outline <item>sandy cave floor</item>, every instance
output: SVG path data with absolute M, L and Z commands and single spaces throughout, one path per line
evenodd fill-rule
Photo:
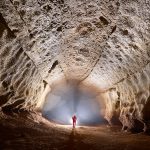
M 80 126 L 73 130 L 71 126 L 65 125 L 58 125 L 51 123 L 44 119 L 38 120 L 34 115 L 26 118 L 22 116 L 10 116 L 7 118 L 0 118 L 0 150 L 139 150 L 150 150 L 150 136 L 143 133 L 133 134 L 126 132 L 121 132 L 121 127 L 116 126 L 110 127 L 106 125 L 101 125 L 96 127 Z M 34 119 L 36 121 L 33 121 L 33 117 Z

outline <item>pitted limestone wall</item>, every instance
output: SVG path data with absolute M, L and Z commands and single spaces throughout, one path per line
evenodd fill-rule
M 134 124 L 134 120 L 139 120 L 142 122 L 148 121 L 148 115 L 144 118 L 143 114 L 148 114 L 149 96 L 149 73 L 150 51 L 150 0 L 105 0 L 101 1 L 95 0 L 64 0 L 0 0 L 1 22 L 1 43 L 0 48 L 1 86 L 0 90 L 1 96 L 1 107 L 6 108 L 14 108 L 15 104 L 17 108 L 33 107 L 37 102 L 41 92 L 40 88 L 42 85 L 42 79 L 50 84 L 62 79 L 75 79 L 88 85 L 92 84 L 100 89 L 100 91 L 108 91 L 102 94 L 106 101 L 106 112 L 105 116 L 110 123 L 115 113 L 124 125 L 131 129 Z
M 41 93 L 43 89 L 42 79 L 36 68 L 34 64 L 27 54 L 24 51 L 16 37 L 7 25 L 7 24 L 1 14 L 0 15 L 0 21 L 1 19 L 0 26 L 0 108 L 5 111 L 10 110 L 8 111 L 13 110 L 24 109 L 29 110 L 35 108 L 38 100 L 39 100 Z
M 125 79 L 121 82 L 115 85 L 113 88 L 102 94 L 102 96 L 105 101 L 106 110 L 105 111 L 105 117 L 111 125 L 112 122 L 113 124 L 113 119 L 114 117 L 121 121 L 122 125 L 123 125 L 123 129 L 132 129 L 136 127 L 136 122 L 143 124 L 141 127 L 145 132 L 147 129 L 148 124 L 149 126 L 150 116 L 150 68 L 150 64 L 147 64 L 145 68 L 144 68 L 139 72 L 136 73 L 130 77 L 129 77 Z
M 120 115 L 120 119 L 123 124 L 124 128 L 126 125 L 126 127 L 131 128 L 135 126 L 135 121 L 137 121 L 137 120 L 143 123 L 144 124 L 144 128 L 142 129 L 146 130 L 146 124 L 147 126 L 149 119 L 150 121 L 150 112 L 149 110 L 150 106 L 149 102 L 150 102 L 149 96 L 150 98 L 150 65 L 149 63 L 146 67 L 139 72 L 126 79 L 122 82 L 117 85 L 117 91 L 121 92 L 120 93 L 120 111 L 121 109 Z

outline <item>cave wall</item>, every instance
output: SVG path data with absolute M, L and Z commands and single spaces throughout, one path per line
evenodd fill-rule
M 43 82 L 41 77 L 34 63 L 26 53 L 22 47 L 19 41 L 15 35 L 8 26 L 5 20 L 0 13 L 0 21 L 1 19 L 0 26 L 0 76 L 0 106 L 1 110 L 10 112 L 15 110 L 17 111 L 22 109 L 31 110 L 36 107 L 36 104 L 39 99 L 41 93 L 43 89 Z
M 117 84 L 117 89 L 120 93 L 120 111 L 121 109 L 120 116 L 120 120 L 125 127 L 131 128 L 135 126 L 135 121 L 139 121 L 143 123 L 143 130 L 146 130 L 146 126 L 148 125 L 148 120 L 149 122 L 150 118 L 145 116 L 150 116 L 150 113 L 145 111 L 146 107 L 150 108 L 149 102 L 150 90 L 150 64 L 149 64 L 139 72 L 136 73 L 132 76 L 126 79 L 122 82 Z
M 119 1 L 109 2 L 105 5 L 109 7 L 104 10 L 104 14 L 107 9 L 108 12 L 105 19 L 108 19 L 107 16 L 111 17 L 110 22 L 114 22 L 114 27 L 116 27 L 110 35 L 110 33 L 106 36 L 110 37 L 106 41 L 101 47 L 102 51 L 101 55 L 98 61 L 89 75 L 84 81 L 89 83 L 92 81 L 97 86 L 103 90 L 106 89 L 106 90 L 119 82 L 120 82 L 129 76 L 131 76 L 137 72 L 139 72 L 149 63 L 150 59 L 150 54 L 149 56 L 150 50 L 149 46 L 150 38 L 150 26 L 149 22 L 150 18 L 150 9 L 149 11 L 150 2 L 148 1 L 132 0 L 134 1 L 126 0 Z M 109 27 L 111 24 L 106 25 Z M 114 7 L 117 6 L 118 3 L 118 8 Z M 112 12 L 110 11 L 115 10 Z
M 119 120 L 122 124 L 123 126 L 122 130 L 127 129 L 131 130 L 137 128 L 142 129 L 145 131 L 147 130 L 149 126 L 150 117 L 150 110 L 149 112 L 150 104 L 150 77 L 149 79 L 150 73 L 150 64 L 147 64 L 145 68 L 144 68 L 140 71 L 118 83 L 112 88 L 102 94 L 101 93 L 101 98 L 103 98 L 105 102 L 105 117 L 111 125 L 112 124 L 117 124 Z M 137 123 L 142 125 L 138 126 L 137 127 Z M 113 119 L 116 118 L 115 120 Z
M 43 103 L 44 87 L 47 92 L 47 83 L 51 86 L 57 81 L 63 79 L 67 80 L 74 79 L 85 84 L 95 86 L 100 89 L 101 95 L 105 101 L 105 118 L 111 123 L 115 115 L 120 120 L 124 128 L 134 128 L 136 119 L 143 123 L 142 124 L 146 125 L 149 119 L 149 110 L 149 94 L 150 90 L 149 86 L 150 78 L 149 80 L 150 44 L 150 1 L 146 0 L 106 0 L 102 1 L 92 0 L 94 1 L 86 0 L 87 1 L 79 0 L 77 1 L 69 0 L 2 0 L 0 2 L 0 80 L 0 106 L 3 110 L 22 109 L 33 109 L 37 107 L 41 108 Z

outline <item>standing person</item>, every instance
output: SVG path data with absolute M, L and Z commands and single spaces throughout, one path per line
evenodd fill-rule
M 76 115 L 74 115 L 73 117 L 72 115 L 73 127 L 74 128 L 75 128 L 77 119 Z

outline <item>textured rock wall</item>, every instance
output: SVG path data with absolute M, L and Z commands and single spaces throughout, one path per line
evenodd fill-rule
M 60 7 L 59 3 L 54 6 L 48 6 L 53 3 L 52 2 L 44 1 L 30 0 L 26 1 L 22 0 L 11 0 L 13 1 L 7 0 L 2 0 L 1 5 L 1 12 L 7 23 L 10 28 L 13 32 L 18 38 L 24 49 L 29 56 L 33 61 L 37 68 L 43 78 L 47 78 L 48 74 L 51 73 L 51 77 L 53 73 L 55 74 L 54 76 L 58 75 L 61 71 L 61 69 L 58 64 L 57 57 L 59 53 L 60 45 L 59 47 L 60 32 L 54 31 L 53 28 L 55 29 L 56 28 L 55 23 L 51 23 L 55 21 L 59 22 L 58 18 L 56 16 L 60 11 L 58 7 L 59 6 Z M 55 72 L 51 72 L 54 70 L 51 68 L 56 68 Z M 51 7 L 53 8 L 53 12 L 51 12 Z
M 141 121 L 139 122 L 143 123 L 143 130 L 146 130 L 146 126 L 149 124 L 150 118 L 150 76 L 150 64 L 149 64 L 139 72 L 128 78 L 121 83 L 118 83 L 117 86 L 117 90 L 120 91 L 120 111 L 121 109 L 120 115 L 120 119 L 123 125 L 123 127 L 126 127 L 131 128 L 135 126 L 137 121 Z
M 23 108 L 39 106 L 43 102 L 38 101 L 41 90 L 45 87 L 47 83 L 51 85 L 57 81 L 63 79 L 73 79 L 78 80 L 87 85 L 97 86 L 101 94 L 105 101 L 105 118 L 111 123 L 115 116 L 120 119 L 124 128 L 133 128 L 138 120 L 145 125 L 148 124 L 149 116 L 149 82 L 150 42 L 150 1 L 148 0 L 98 0 L 64 0 L 0 0 L 1 24 L 1 43 L 0 47 L 1 87 L 0 89 L 1 97 L 0 103 L 2 108 L 15 108 L 13 107 Z
M 100 94 L 99 97 L 99 102 L 103 104 L 103 109 L 101 113 L 103 114 L 105 119 L 107 120 L 110 125 L 114 124 L 118 124 L 118 122 L 120 111 L 120 102 L 117 92 L 115 88 L 111 89 L 106 92 Z
M 119 119 L 123 126 L 122 130 L 123 129 L 133 129 L 137 127 L 137 128 L 142 129 L 146 131 L 150 124 L 150 77 L 150 64 L 147 64 L 145 68 L 144 68 L 139 72 L 138 72 L 122 81 L 123 82 L 118 83 L 111 89 L 104 93 L 103 93 L 101 97 L 105 100 L 105 107 L 106 105 L 105 113 L 105 117 L 108 121 L 110 124 L 115 123 L 116 123 L 114 119 L 114 118 Z M 137 123 L 138 124 L 140 125 L 138 127 Z
M 4 18 L 3 18 L 1 14 L 0 15 L 0 21 L 1 19 L 0 26 L 0 77 L 0 107 L 3 111 L 7 111 L 23 109 L 29 110 L 34 109 L 39 99 L 41 93 L 43 89 L 43 84 L 41 84 L 42 80 L 42 79 L 35 66 L 33 61 L 32 61 L 28 55 L 27 55 L 14 34 L 11 30 L 7 25 Z
M 108 34 L 109 36 L 102 48 L 103 51 L 99 60 L 88 77 L 86 78 L 85 82 L 91 82 L 91 81 L 102 89 L 107 89 L 135 73 L 138 72 L 148 64 L 150 60 L 149 52 L 150 52 L 149 46 L 150 38 L 150 9 L 149 11 L 150 1 L 139 1 L 141 0 L 127 1 L 122 0 L 115 3 L 109 2 L 107 4 L 110 9 L 109 11 L 106 7 L 105 11 L 108 10 L 107 16 L 110 16 L 111 10 L 113 10 L 115 5 L 117 4 L 119 5 L 116 13 L 113 14 L 113 21 L 115 20 L 115 27 L 112 34 Z

